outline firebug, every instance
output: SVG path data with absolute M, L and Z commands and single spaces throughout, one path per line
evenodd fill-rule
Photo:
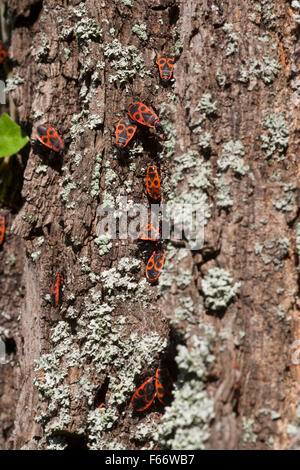
M 57 307 L 61 305 L 62 303 L 62 297 L 63 279 L 63 275 L 61 274 L 57 274 L 55 281 L 51 288 L 51 300 L 52 306 Z
M 137 128 L 136 124 L 132 122 L 130 118 L 126 117 L 123 117 L 118 123 L 116 127 L 116 144 L 117 148 L 121 149 L 125 148 L 134 135 L 137 129 Z
M 138 235 L 138 240 L 145 241 L 159 241 L 161 237 L 160 236 L 159 230 L 151 225 L 152 224 L 147 224 Z
M 165 250 L 156 250 L 158 251 L 154 251 L 148 261 L 146 268 L 146 277 L 150 283 L 152 283 L 156 282 L 162 271 L 165 259 Z
M 131 402 L 131 407 L 136 411 L 143 411 L 147 409 L 152 403 L 156 395 L 161 404 L 166 405 L 170 404 L 172 396 L 171 395 L 172 391 L 173 381 L 171 376 L 167 368 L 163 368 L 159 367 L 156 371 L 155 375 L 152 376 L 145 381 L 135 392 L 132 397 Z
M 63 151 L 65 147 L 63 141 L 55 129 L 48 124 L 42 124 L 37 127 L 36 132 L 36 138 L 44 145 L 54 151 L 57 152 Z
M 7 41 L 3 43 L 0 43 L 0 64 L 7 58 L 8 54 L 9 42 Z
M 158 65 L 160 77 L 163 83 L 168 83 L 170 80 L 172 76 L 174 65 L 174 60 L 173 58 L 169 56 L 164 54 L 164 55 L 159 56 L 157 60 L 157 65 Z
M 0 215 L 0 246 L 1 246 L 4 240 L 5 232 L 5 217 L 4 215 Z
M 131 119 L 143 125 L 154 128 L 159 128 L 160 124 L 158 116 L 154 113 L 154 111 L 144 104 L 139 102 L 138 102 L 131 104 L 129 107 L 128 113 Z
M 149 197 L 155 200 L 160 200 L 161 196 L 160 178 L 159 177 L 157 165 L 153 164 L 152 164 L 147 167 L 146 183 L 147 192 L 149 196 Z
M 173 381 L 168 369 L 166 368 L 158 368 L 156 371 L 155 377 L 156 381 L 155 382 L 156 394 L 158 399 L 163 405 L 167 405 L 170 404 L 172 396 L 171 397 L 171 392 L 173 384 Z
M 143 411 L 147 409 L 152 403 L 155 397 L 155 376 L 152 376 L 144 382 L 135 392 L 132 397 L 131 402 L 131 407 L 136 411 Z

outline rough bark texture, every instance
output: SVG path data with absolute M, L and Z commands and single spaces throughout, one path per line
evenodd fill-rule
M 299 2 L 279 1 L 161 0 L 66 1 L 5 0 L 5 22 L 10 35 L 10 112 L 34 140 L 33 129 L 39 122 L 50 122 L 67 142 L 67 152 L 60 157 L 43 156 L 35 144 L 1 166 L 1 185 L 11 189 L 2 192 L 1 209 L 7 216 L 7 236 L 0 252 L 1 334 L 6 338 L 8 363 L 1 366 L 0 401 L 1 449 L 93 448 L 98 449 L 288 449 L 299 446 L 299 366 L 292 360 L 293 342 L 299 339 L 299 276 L 300 230 L 298 205 L 299 99 Z M 129 208 L 132 202 L 148 204 L 144 186 L 145 168 L 153 159 L 160 162 L 164 202 L 198 204 L 205 210 L 204 246 L 195 251 L 175 242 L 166 242 L 166 264 L 157 287 L 145 284 L 145 264 L 152 250 L 128 240 L 102 240 L 97 232 L 97 206 L 112 197 L 127 196 Z M 115 124 L 135 100 L 147 103 L 158 112 L 165 132 L 140 131 L 126 158 L 118 158 L 113 146 Z M 168 365 L 176 381 L 173 404 L 165 409 L 157 403 L 143 413 L 134 415 L 128 403 L 136 387 L 153 374 L 161 359 Z M 173 86 L 161 86 L 155 61 L 161 50 L 176 56 Z M 49 304 L 49 289 L 55 275 L 61 271 L 65 278 L 64 303 L 59 310 Z M 11 171 L 16 173 L 21 196 L 6 183 Z

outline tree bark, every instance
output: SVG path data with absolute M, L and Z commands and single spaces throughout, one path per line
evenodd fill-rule
M 275 4 L 265 1 L 155 0 L 151 2 L 132 0 L 97 1 L 4 0 L 4 26 L 10 34 L 9 110 L 32 140 L 22 153 L 1 164 L 1 211 L 7 215 L 7 235 L 0 253 L 1 267 L 0 332 L 7 346 L 7 364 L 1 366 L 0 405 L 1 449 L 297 449 L 300 429 L 298 344 L 299 334 L 299 268 L 300 232 L 298 202 L 299 98 L 299 14 L 297 2 L 278 0 Z M 146 166 L 153 161 L 159 162 L 164 204 L 190 204 L 204 213 L 204 245 L 192 250 L 186 240 L 163 240 L 167 258 L 157 287 L 145 283 L 145 265 L 153 249 L 130 240 L 100 238 L 97 207 L 114 198 L 118 208 L 120 197 L 127 197 L 128 207 L 140 202 L 148 206 L 144 182 Z M 113 144 L 116 123 L 136 100 L 147 104 L 158 112 L 164 132 L 140 129 L 125 158 L 119 158 Z M 165 408 L 156 401 L 144 413 L 133 413 L 129 403 L 134 390 L 152 375 L 161 362 L 167 365 L 174 379 L 173 403 Z M 43 121 L 52 125 L 66 141 L 66 154 L 53 157 L 34 145 L 34 128 Z M 155 61 L 162 51 L 175 57 L 174 81 L 166 87 L 162 86 Z M 62 307 L 54 309 L 49 302 L 50 287 L 57 273 L 63 273 L 65 282 Z M 10 174 L 16 175 L 16 185 L 7 182 Z

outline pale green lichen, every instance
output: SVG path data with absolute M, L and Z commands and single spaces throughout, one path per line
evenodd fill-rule
M 244 433 L 242 438 L 244 443 L 255 443 L 257 439 L 258 436 L 253 431 L 252 427 L 254 423 L 254 419 L 250 418 L 247 419 L 247 418 L 243 416 L 242 419 L 242 425 Z
M 300 13 L 300 4 L 299 0 L 293 0 L 291 4 L 292 8 L 298 10 Z
M 145 24 L 141 23 L 142 24 L 135 24 L 132 28 L 133 33 L 137 35 L 142 41 L 146 41 L 148 40 L 148 36 L 146 32 L 147 28 Z
M 43 173 L 47 173 L 47 169 L 48 169 L 47 165 L 40 165 L 36 168 L 35 172 L 38 174 Z
M 159 117 L 163 116 L 160 122 L 165 136 L 163 153 L 159 155 L 162 158 L 170 158 L 174 154 L 176 141 L 176 128 L 170 120 L 171 116 L 176 112 L 176 108 L 174 104 L 168 103 L 163 102 L 160 107 L 159 112 Z
M 200 135 L 199 138 L 199 146 L 202 150 L 206 150 L 210 148 L 210 144 L 211 134 L 208 132 L 205 133 Z
M 300 406 L 299 404 L 296 410 L 295 417 L 295 418 L 292 423 L 288 424 L 287 428 L 287 432 L 290 437 L 293 438 L 293 444 L 292 450 L 296 450 L 299 449 L 300 433 Z
M 231 24 L 226 23 L 223 27 L 223 31 L 227 34 L 227 40 L 225 53 L 226 57 L 227 57 L 233 54 L 237 51 L 238 47 L 238 43 L 239 37 L 237 33 L 233 31 L 233 25 Z
M 81 3 L 78 8 L 74 9 L 73 10 L 77 17 L 81 19 L 75 24 L 74 29 L 75 35 L 79 43 L 82 43 L 89 40 L 96 40 L 102 37 L 102 31 L 94 21 L 93 19 L 87 16 L 86 8 L 84 3 Z
M 279 161 L 284 160 L 284 155 L 288 146 L 289 142 L 289 138 L 290 128 L 288 123 L 285 119 L 283 111 L 279 113 L 267 115 L 265 114 L 265 118 L 263 122 L 263 125 L 267 132 L 267 134 L 261 134 L 260 138 L 262 142 L 261 148 L 266 151 L 267 159 L 272 157 Z
M 212 348 L 215 332 L 211 326 L 205 325 L 203 328 L 203 334 L 201 337 L 193 336 L 191 339 L 191 346 L 189 347 L 182 345 L 177 346 L 177 354 L 175 358 L 178 365 L 178 375 L 173 394 L 174 399 L 170 406 L 166 408 L 159 425 L 156 437 L 162 447 L 173 450 L 203 450 L 205 447 L 205 442 L 210 438 L 210 424 L 215 415 L 213 398 L 209 398 L 205 389 L 205 383 L 208 372 L 215 359 L 212 353 Z
M 139 54 L 137 49 L 134 45 L 124 46 L 116 39 L 111 42 L 106 44 L 104 48 L 104 55 L 109 62 L 111 68 L 113 69 L 115 73 L 109 75 L 109 83 L 119 82 L 122 85 L 138 75 L 143 79 L 149 72 L 145 70 L 142 54 Z M 130 89 L 126 88 L 126 92 Z
M 100 186 L 101 166 L 102 159 L 102 155 L 101 154 L 97 154 L 96 159 L 96 163 L 92 177 L 91 189 L 90 193 L 93 198 L 99 196 Z
M 246 175 L 249 171 L 249 166 L 245 165 L 242 157 L 243 157 L 245 153 L 243 144 L 239 141 L 231 141 L 224 145 L 222 150 L 221 155 L 217 162 L 219 167 L 222 172 L 227 171 L 230 167 L 236 175 L 240 175 L 242 176 Z
M 210 310 L 215 311 L 221 310 L 227 307 L 230 302 L 236 295 L 241 285 L 240 283 L 236 283 L 232 286 L 232 279 L 230 275 L 226 270 L 219 268 L 213 268 L 208 271 L 208 274 L 203 277 L 202 282 L 202 288 L 204 296 L 205 301 L 204 302 L 206 308 Z
M 131 429 L 130 433 L 130 437 L 131 441 L 142 443 L 146 443 L 148 445 L 140 449 L 142 450 L 149 450 L 153 448 L 155 444 L 153 437 L 157 429 L 157 424 L 150 415 L 143 420 L 143 423 L 137 425 Z
M 109 165 L 108 161 L 105 166 L 106 166 L 105 181 L 106 186 L 109 185 L 110 185 L 116 181 L 117 175 L 112 169 L 108 167 Z
M 187 295 L 186 296 L 182 296 L 178 299 L 180 304 L 174 309 L 174 314 L 170 320 L 173 326 L 177 327 L 181 322 L 186 321 L 190 324 L 199 324 L 200 322 L 202 311 L 202 307 L 199 298 L 197 303 L 194 302 L 192 298 Z
M 295 191 L 296 189 L 294 185 L 290 183 L 291 184 L 285 184 L 283 188 L 284 192 L 284 193 L 283 197 L 272 202 L 272 203 L 277 210 L 280 210 L 284 212 L 291 212 L 293 209 L 295 205 Z
M 30 255 L 34 263 L 35 262 L 36 262 L 39 257 L 41 253 L 41 251 L 37 251 L 35 252 L 34 252 Z
M 230 196 L 230 180 L 226 179 L 224 175 L 219 178 L 215 178 L 215 182 L 217 190 L 217 206 L 223 208 L 227 208 L 232 206 L 233 205 L 233 201 Z
M 24 79 L 16 75 L 12 77 L 7 79 L 6 82 L 4 92 L 7 93 L 8 93 L 16 89 L 19 85 L 24 83 L 25 81 Z
M 46 399 L 48 403 L 47 411 L 36 418 L 43 425 L 48 439 L 52 437 L 54 433 L 68 429 L 71 417 L 71 389 L 66 381 L 68 377 L 68 368 L 77 367 L 81 369 L 80 387 L 72 397 L 73 401 L 84 400 L 89 407 L 93 405 L 93 400 L 97 384 L 91 382 L 85 375 L 91 372 L 90 364 L 97 365 L 98 374 L 104 373 L 113 362 L 116 373 L 114 377 L 110 376 L 109 387 L 109 399 L 103 408 L 89 412 L 86 428 L 88 439 L 88 446 L 93 449 L 114 449 L 123 448 L 122 444 L 115 442 L 109 443 L 105 434 L 111 430 L 120 416 L 118 408 L 127 402 L 135 387 L 135 380 L 145 366 L 150 367 L 157 361 L 157 356 L 165 350 L 167 343 L 156 333 L 145 335 L 141 338 L 136 334 L 132 334 L 128 337 L 124 336 L 124 317 L 114 315 L 114 326 L 112 313 L 115 309 L 102 301 L 102 292 L 93 288 L 89 293 L 84 302 L 84 315 L 77 320 L 77 335 L 72 335 L 68 323 L 61 321 L 50 331 L 51 345 L 51 353 L 43 355 L 36 364 L 37 375 L 35 381 L 42 399 Z M 119 269 L 124 273 L 127 265 L 133 271 L 137 270 L 140 263 L 137 259 L 121 258 Z M 106 296 L 110 303 L 114 302 L 115 296 L 107 292 Z M 81 264 L 86 267 L 87 259 L 81 257 Z M 50 446 L 54 442 L 48 440 Z M 41 377 L 39 371 L 43 372 Z
M 206 162 L 202 156 L 196 151 L 191 150 L 186 153 L 174 158 L 174 169 L 169 182 L 170 187 L 169 196 L 166 207 L 168 215 L 173 222 L 175 226 L 180 226 L 185 222 L 187 215 L 187 210 L 189 214 L 196 214 L 201 220 L 202 226 L 206 225 L 211 215 L 211 209 L 212 205 L 208 202 L 208 196 L 206 191 L 211 185 L 209 178 L 211 171 L 211 166 L 210 162 Z
M 47 57 L 50 51 L 50 47 L 47 36 L 43 33 L 40 38 L 40 45 L 36 52 L 34 53 L 35 59 L 38 62 L 44 59 L 44 61 Z M 35 45 L 31 47 L 32 51 L 35 46 Z
M 103 233 L 105 234 L 101 234 L 95 239 L 94 240 L 95 244 L 99 247 L 99 255 L 102 256 L 108 253 L 112 247 L 111 237 L 109 233 Z
M 269 55 L 265 54 L 261 60 L 257 59 L 253 60 L 250 60 L 250 64 L 249 73 L 257 77 L 262 79 L 265 84 L 269 84 L 273 82 L 277 76 L 279 71 L 281 68 L 281 64 L 275 59 L 271 59 Z
M 91 130 L 95 130 L 96 129 L 101 125 L 103 124 L 104 115 L 102 114 L 90 114 L 89 117 L 87 124 L 86 122 L 86 127 Z
M 111 429 L 117 420 L 118 416 L 116 410 L 109 408 L 102 409 L 91 410 L 87 418 L 87 422 L 89 435 L 89 439 L 91 442 L 90 450 L 99 449 L 99 444 L 101 441 L 102 434 L 106 431 Z
M 273 263 L 274 271 L 277 271 L 283 267 L 284 261 L 288 254 L 289 250 L 289 238 L 277 238 L 275 239 L 271 239 L 264 242 L 259 242 L 255 243 L 254 247 L 254 251 L 256 255 L 260 255 L 265 265 Z
M 255 5 L 254 10 L 258 12 L 260 14 L 261 20 L 265 25 L 270 27 L 271 28 L 275 27 L 276 23 L 277 16 L 275 12 L 274 13 L 275 4 L 269 0 L 256 0 L 258 3 Z
M 48 442 L 47 450 L 65 450 L 68 446 L 67 440 L 65 436 L 50 436 Z
M 201 111 L 203 118 L 207 118 L 206 117 L 214 114 L 217 110 L 217 103 L 216 101 L 212 102 L 212 97 L 210 93 L 205 93 L 207 94 L 203 94 L 195 110 L 196 111 Z
M 218 69 L 216 73 L 216 80 L 219 86 L 220 87 L 224 87 L 226 83 L 226 76 L 221 73 L 220 69 Z

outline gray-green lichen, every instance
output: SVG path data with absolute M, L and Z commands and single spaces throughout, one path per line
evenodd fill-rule
M 221 155 L 217 162 L 220 169 L 223 172 L 231 168 L 236 175 L 240 175 L 242 176 L 246 175 L 249 171 L 249 166 L 245 165 L 242 157 L 243 157 L 245 153 L 243 144 L 239 141 L 231 141 L 224 145 L 222 150 Z
M 161 158 L 170 158 L 174 154 L 176 141 L 176 128 L 170 119 L 176 111 L 176 106 L 171 103 L 167 103 L 163 102 L 160 107 L 159 111 L 160 121 L 165 137 L 164 142 L 164 146 L 163 151 L 160 155 Z
M 145 24 L 141 23 L 142 24 L 135 24 L 132 28 L 133 33 L 137 35 L 142 41 L 146 41 L 148 40 L 148 36 L 146 30 L 147 32 L 147 28 Z
M 200 216 L 202 226 L 206 225 L 211 215 L 211 205 L 208 200 L 208 196 L 206 191 L 211 185 L 209 178 L 211 174 L 211 166 L 210 162 L 206 162 L 202 156 L 196 151 L 190 150 L 186 153 L 174 158 L 174 169 L 171 177 L 169 181 L 170 190 L 168 194 L 168 199 L 166 207 L 169 217 L 173 220 L 175 225 L 180 226 L 186 219 L 187 215 L 187 211 L 194 214 L 198 213 L 200 224 Z M 178 210 L 180 206 L 183 210 Z
M 165 350 L 167 343 L 156 333 L 145 334 L 141 339 L 136 333 L 126 334 L 126 318 L 114 311 L 114 303 L 118 301 L 113 291 L 106 291 L 106 298 L 110 305 L 102 301 L 102 291 L 95 288 L 91 289 L 86 297 L 82 309 L 84 313 L 77 321 L 77 329 L 76 334 L 72 334 L 68 322 L 61 321 L 50 331 L 51 351 L 47 354 L 42 355 L 35 365 L 36 376 L 34 382 L 39 391 L 41 400 L 47 400 L 47 410 L 38 416 L 37 420 L 44 427 L 48 448 L 63 445 L 63 442 L 56 442 L 53 438 L 58 431 L 63 432 L 68 429 L 72 415 L 71 406 L 74 401 L 86 407 L 89 411 L 86 422 L 81 423 L 81 427 L 88 436 L 88 446 L 92 449 L 123 449 L 122 444 L 115 441 L 110 443 L 105 434 L 110 431 L 121 417 L 119 410 L 120 406 L 128 405 L 130 397 L 136 387 L 135 380 L 141 373 L 144 367 L 150 367 L 156 363 L 158 356 Z M 104 374 L 113 362 L 115 374 L 110 377 L 108 398 L 103 408 L 92 410 L 97 383 L 90 381 L 89 377 L 97 366 L 97 374 Z M 125 272 L 128 266 L 131 272 L 136 272 L 139 268 L 140 260 L 128 258 L 121 258 L 118 269 L 121 273 Z M 76 387 L 76 394 L 69 379 L 71 371 L 75 368 L 80 370 L 80 382 Z M 88 274 L 86 267 L 90 271 L 86 257 L 81 257 L 80 262 L 84 274 Z M 66 314 L 66 318 L 74 318 L 77 314 L 74 308 L 70 316 Z M 113 289 L 118 290 L 120 286 L 114 283 Z M 140 290 L 137 286 L 136 293 L 138 298 Z M 126 291 L 126 285 L 122 285 L 122 289 Z
M 268 134 L 261 134 L 260 138 L 262 142 L 261 147 L 266 153 L 267 159 L 272 157 L 279 161 L 284 160 L 284 155 L 288 146 L 289 142 L 289 136 L 290 130 L 288 122 L 285 120 L 284 113 L 282 112 L 275 114 L 266 115 L 265 111 L 265 118 L 263 122 L 263 125 Z
M 295 15 L 294 13 L 294 18 L 297 24 L 300 24 L 300 2 L 297 0 L 293 0 L 291 4 L 291 7 L 298 12 Z
M 265 265 L 271 264 L 272 263 L 274 267 L 274 271 L 277 271 L 283 267 L 284 261 L 288 254 L 289 250 L 289 238 L 277 238 L 275 239 L 271 239 L 264 242 L 259 242 L 255 243 L 254 248 L 255 254 L 261 257 Z
M 274 201 L 272 203 L 277 210 L 280 210 L 284 212 L 291 212 L 293 209 L 295 205 L 295 192 L 296 188 L 292 183 L 288 183 L 283 186 L 283 196 L 280 198 L 278 198 Z
M 275 59 L 271 59 L 269 55 L 265 54 L 261 59 L 250 60 L 249 73 L 257 77 L 262 79 L 265 84 L 269 84 L 273 82 L 277 76 L 279 71 L 281 68 L 281 64 Z
M 223 208 L 227 208 L 232 206 L 233 205 L 233 201 L 230 196 L 230 180 L 227 179 L 223 174 L 220 178 L 215 178 L 215 183 L 217 190 L 217 206 Z
M 124 46 L 116 39 L 112 41 L 104 46 L 104 56 L 108 61 L 111 68 L 114 72 L 109 75 L 109 83 L 117 82 L 121 84 L 126 83 L 129 79 L 133 78 L 137 75 L 143 79 L 149 72 L 145 70 L 143 57 L 134 45 Z
M 243 436 L 243 442 L 246 443 L 255 443 L 257 439 L 258 436 L 253 431 L 252 427 L 254 423 L 254 419 L 250 418 L 247 419 L 247 418 L 243 416 L 242 418 Z
M 217 82 L 219 87 L 224 87 L 226 83 L 226 76 L 222 74 L 220 69 L 218 69 L 216 73 L 216 80 Z
M 22 78 L 16 75 L 12 77 L 7 79 L 6 82 L 5 89 L 5 93 L 8 93 L 16 89 L 19 85 L 24 83 L 25 80 Z
M 300 427 L 300 406 L 299 404 L 296 410 L 295 418 L 292 423 L 288 424 L 287 428 L 287 432 L 290 437 L 293 438 L 294 444 L 292 448 L 293 450 L 297 450 L 299 449 Z
M 210 438 L 210 423 L 213 419 L 215 415 L 214 408 L 214 399 L 209 397 L 205 389 L 205 383 L 208 372 L 215 359 L 212 350 L 215 333 L 212 327 L 208 325 L 203 325 L 203 334 L 201 337 L 193 336 L 190 340 L 190 347 L 183 345 L 177 346 L 177 354 L 175 359 L 178 365 L 178 376 L 173 394 L 174 399 L 170 406 L 166 408 L 159 425 L 156 437 L 160 444 L 164 448 L 175 450 L 203 450 L 205 447 L 205 442 Z
M 238 47 L 238 43 L 239 37 L 237 33 L 233 31 L 233 25 L 231 24 L 226 23 L 223 27 L 223 31 L 227 34 L 227 40 L 225 53 L 226 57 L 230 56 L 231 55 L 237 51 Z
M 232 279 L 230 275 L 226 270 L 219 268 L 213 268 L 208 271 L 208 274 L 203 277 L 202 282 L 202 288 L 204 296 L 205 302 L 204 300 L 205 307 L 211 310 L 216 311 L 226 308 L 231 300 L 232 300 L 237 293 L 241 285 L 240 283 L 236 283 L 232 286 Z
M 82 43 L 89 40 L 96 40 L 102 38 L 102 31 L 94 21 L 93 19 L 89 17 L 86 8 L 85 4 L 82 2 L 78 7 L 73 9 L 73 11 L 78 18 L 80 18 L 78 22 L 75 24 L 74 29 L 75 35 L 79 43 Z
M 93 198 L 98 196 L 99 195 L 100 187 L 101 166 L 102 159 L 102 155 L 100 154 L 99 153 L 96 157 L 96 163 L 92 177 L 91 189 L 90 193 Z
M 36 173 L 38 174 L 43 173 L 47 173 L 48 166 L 46 165 L 39 165 L 35 170 Z
M 256 11 L 260 16 L 262 23 L 267 26 L 271 28 L 273 28 L 276 24 L 277 14 L 274 12 L 275 8 L 275 4 L 269 0 L 256 0 L 256 3 L 254 7 L 254 11 Z
M 204 119 L 209 116 L 214 114 L 217 110 L 217 103 L 216 101 L 212 101 L 212 97 L 210 93 L 205 93 L 207 94 L 203 94 L 195 110 L 196 111 L 200 111 L 202 114 L 202 118 Z
M 99 250 L 99 255 L 102 256 L 108 253 L 112 247 L 111 237 L 109 233 L 105 233 L 100 235 L 95 239 L 94 240 L 95 244 L 98 246 Z
M 34 252 L 30 255 L 34 263 L 35 262 L 36 262 L 39 257 L 41 253 L 41 251 L 39 250 L 35 252 Z

